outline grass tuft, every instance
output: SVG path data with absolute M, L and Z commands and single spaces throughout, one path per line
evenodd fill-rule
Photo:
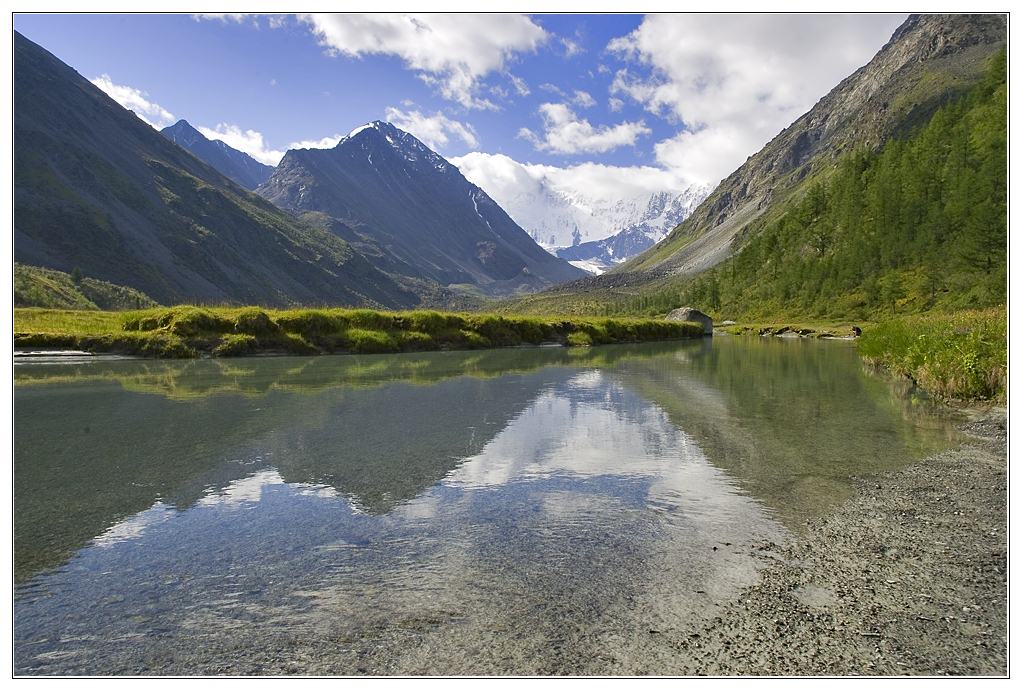
M 946 400 L 1005 400 L 1007 377 L 1007 317 L 1005 307 L 991 309 L 910 317 L 883 322 L 864 332 L 859 342 L 860 354 L 867 363 L 911 379 L 918 385 L 932 394 Z

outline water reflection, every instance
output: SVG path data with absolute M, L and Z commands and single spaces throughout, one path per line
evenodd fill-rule
M 724 338 L 716 342 L 569 351 L 531 350 L 359 358 L 269 359 L 217 362 L 18 366 L 15 397 L 15 663 L 23 673 L 357 673 L 490 673 L 669 672 L 671 656 L 655 633 L 681 626 L 756 577 L 749 546 L 780 537 L 802 518 L 839 500 L 851 474 L 892 466 L 948 442 L 939 419 L 910 415 L 881 381 L 866 377 L 848 348 Z

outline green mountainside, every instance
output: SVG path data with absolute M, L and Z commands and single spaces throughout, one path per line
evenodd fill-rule
M 655 314 L 683 304 L 694 304 L 722 319 L 785 316 L 879 317 L 892 312 L 989 305 L 1005 300 L 1005 158 L 1006 124 L 1004 74 L 1005 17 L 996 15 L 927 15 L 909 17 L 872 61 L 849 77 L 724 181 L 694 213 L 660 244 L 607 274 L 578 281 L 505 304 L 508 311 L 613 314 Z
M 803 197 L 788 204 L 779 218 L 762 226 L 733 257 L 674 290 L 654 294 L 634 305 L 641 313 L 667 310 L 680 300 L 736 319 L 761 315 L 816 317 L 879 317 L 924 311 L 988 307 L 1005 303 L 1007 279 L 1007 89 L 1005 52 L 996 56 L 987 77 L 964 98 L 937 111 L 928 124 L 906 139 L 893 139 L 877 152 L 863 150 L 846 155 L 832 174 L 814 179 Z
M 14 307 L 38 307 L 86 310 L 123 310 L 156 307 L 156 302 L 138 290 L 83 276 L 78 272 L 67 273 L 15 263 L 13 270 Z

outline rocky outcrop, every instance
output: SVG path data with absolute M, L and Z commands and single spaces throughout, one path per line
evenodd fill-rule
M 703 328 L 703 335 L 713 335 L 713 322 L 712 318 L 697 309 L 690 307 L 682 307 L 673 310 L 666 315 L 665 319 L 669 321 L 675 321 L 692 322 L 700 324 Z

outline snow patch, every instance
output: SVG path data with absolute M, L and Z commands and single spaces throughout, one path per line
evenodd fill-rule
M 606 271 L 606 267 L 599 263 L 591 260 L 572 260 L 568 262 L 574 266 L 587 272 L 594 275 L 600 275 Z

